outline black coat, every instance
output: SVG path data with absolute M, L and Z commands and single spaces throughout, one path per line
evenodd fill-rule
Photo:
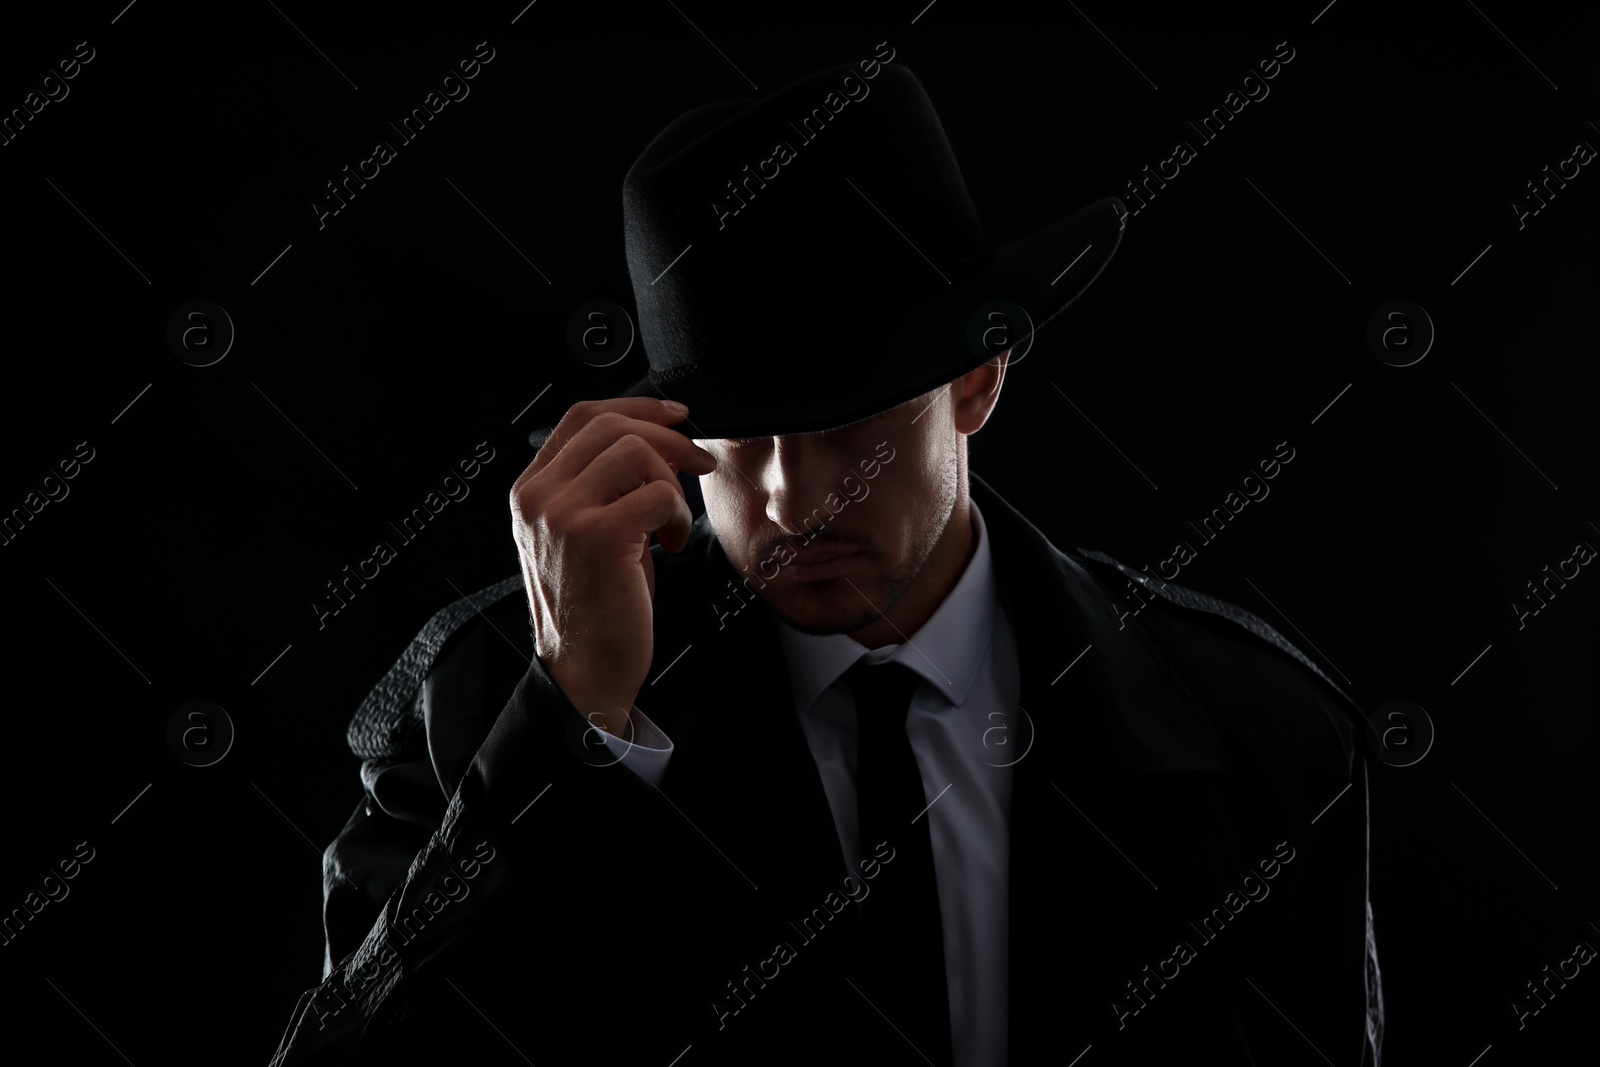
M 274 1064 L 394 1062 L 672 1064 L 852 1063 L 882 1023 L 845 979 L 860 923 L 851 905 L 809 935 L 797 928 L 839 888 L 844 866 L 822 784 L 799 725 L 772 619 L 758 599 L 736 612 L 735 575 L 703 515 L 683 553 L 653 550 L 657 572 L 653 668 L 638 701 L 676 747 L 659 791 L 616 764 L 533 656 L 524 584 L 514 577 L 439 612 L 364 703 L 349 731 L 368 792 L 324 857 L 329 977 L 297 1004 Z M 1251 614 L 1174 586 L 1129 588 L 1130 571 L 1098 554 L 1062 552 L 975 475 L 970 490 L 986 521 L 1002 605 L 1017 635 L 1026 721 L 1016 733 L 1011 828 L 1011 1062 L 1065 1064 L 1092 1046 L 1081 1063 L 1366 1064 L 1381 1041 L 1382 1009 L 1368 903 L 1366 729 L 1354 704 L 1293 646 Z

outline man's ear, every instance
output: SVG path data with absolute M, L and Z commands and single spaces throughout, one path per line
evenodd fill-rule
M 997 403 L 1010 353 L 1008 349 L 951 382 L 952 412 L 954 426 L 958 432 L 967 435 L 977 432 L 985 423 Z

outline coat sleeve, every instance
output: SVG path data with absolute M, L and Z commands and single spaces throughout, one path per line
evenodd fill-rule
M 271 1065 L 367 1063 L 367 1048 L 384 1043 L 405 1021 L 407 999 L 432 982 L 458 945 L 491 930 L 514 892 L 522 914 L 546 914 L 554 924 L 567 909 L 557 905 L 549 869 L 587 863 L 605 840 L 572 811 L 606 812 L 617 818 L 641 817 L 645 807 L 656 803 L 655 791 L 619 762 L 534 658 L 475 750 L 446 801 L 441 781 L 452 777 L 426 756 L 406 762 L 366 761 L 362 774 L 369 791 L 325 856 L 325 924 L 327 940 L 322 984 L 300 995 Z M 486 642 L 501 640 L 474 623 L 432 668 L 423 691 L 431 700 L 472 699 L 434 683 L 442 677 L 476 678 L 471 662 Z
M 1363 737 L 1352 728 L 1354 745 L 1348 751 L 1348 789 L 1336 798 L 1337 786 L 1327 792 L 1329 803 L 1322 813 L 1306 812 L 1289 843 L 1296 855 L 1274 892 L 1284 898 L 1262 904 L 1271 926 L 1263 968 L 1235 992 L 1235 1003 L 1259 1062 L 1322 1062 L 1324 1058 L 1341 1067 L 1380 1067 L 1384 1024 L 1384 1008 L 1369 890 L 1369 762 Z
M 1330 1061 L 1338 1067 L 1379 1067 L 1383 1036 L 1383 1006 L 1370 895 L 1369 780 L 1374 757 L 1368 742 L 1369 730 L 1350 699 L 1332 684 L 1302 677 L 1298 684 L 1282 675 L 1297 668 L 1277 657 L 1250 670 L 1263 680 L 1261 691 L 1278 694 L 1259 708 L 1260 722 L 1274 716 L 1273 729 L 1262 729 L 1246 780 L 1257 805 L 1257 826 L 1275 826 L 1271 841 L 1293 856 L 1259 906 L 1265 924 L 1262 957 L 1246 967 L 1232 998 L 1257 1063 Z
M 1264 922 L 1260 954 L 1249 957 L 1229 995 L 1239 1039 L 1258 1063 L 1330 1061 L 1338 1067 L 1381 1067 L 1384 1009 L 1370 896 L 1369 774 L 1373 761 L 1371 729 L 1359 704 L 1297 648 L 1260 618 L 1235 606 L 1169 583 L 1154 583 L 1111 558 L 1094 556 L 1188 613 L 1181 630 L 1153 615 L 1145 622 L 1158 629 L 1170 659 L 1208 695 L 1214 726 L 1228 733 L 1243 787 L 1253 804 L 1253 838 L 1266 831 L 1293 856 L 1259 908 Z M 1247 645 L 1246 632 L 1284 655 Z

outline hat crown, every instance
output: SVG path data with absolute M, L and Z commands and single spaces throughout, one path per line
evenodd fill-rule
M 943 288 L 978 269 L 994 255 L 984 236 L 947 136 L 919 79 L 899 64 L 864 61 L 817 72 L 764 98 L 708 104 L 682 115 L 655 137 L 630 168 L 623 187 L 625 246 L 651 382 L 665 384 L 706 377 L 771 377 L 774 388 L 795 370 L 783 356 L 802 358 L 808 373 L 847 368 L 862 356 L 850 344 L 853 325 Z

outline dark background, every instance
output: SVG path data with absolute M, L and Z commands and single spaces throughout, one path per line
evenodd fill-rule
M 1600 579 L 1590 565 L 1520 631 L 1509 602 L 1527 581 L 1600 537 L 1596 474 L 1596 164 L 1590 164 L 1519 231 L 1510 199 L 1581 140 L 1600 148 L 1595 19 L 1564 5 L 1311 3 L 1273 6 L 961 4 L 855 6 L 541 3 L 331 12 L 302 4 L 113 3 L 0 16 L 0 106 L 10 109 L 83 39 L 97 55 L 1 154 L 7 335 L 0 507 L 9 512 L 79 440 L 96 456 L 0 553 L 7 604 L 3 910 L 83 840 L 96 857 L 0 954 L 7 1020 L 1 1044 L 76 1063 L 266 1062 L 300 992 L 320 980 L 320 856 L 362 794 L 343 728 L 360 699 L 437 607 L 517 571 L 505 492 L 533 455 L 525 436 L 577 400 L 617 392 L 647 369 L 642 347 L 607 370 L 585 365 L 564 344 L 567 315 L 589 298 L 633 306 L 622 249 L 621 176 L 652 134 L 692 105 L 765 91 L 888 42 L 935 100 L 992 241 L 1016 237 L 1139 176 L 1282 40 L 1296 57 L 1128 226 L 1119 255 L 1092 291 L 1012 369 L 998 413 L 972 444 L 972 466 L 1054 538 L 1153 566 L 1182 538 L 1201 548 L 1178 580 L 1256 611 L 1335 673 L 1368 708 L 1401 698 L 1425 708 L 1437 736 L 1421 763 L 1374 767 L 1372 896 L 1388 1006 L 1388 1063 L 1542 1063 L 1592 1062 L 1600 978 L 1590 965 L 1519 1032 L 1508 1001 L 1582 939 L 1598 946 L 1595 645 Z M 484 39 L 496 50 L 470 88 L 319 231 L 308 203 Z M 471 487 L 319 630 L 311 602 L 482 440 L 496 452 Z M 206 369 L 185 365 L 165 343 L 168 315 L 197 297 L 225 307 L 238 333 L 228 357 Z M 1398 297 L 1426 308 L 1438 337 L 1420 364 L 1386 366 L 1364 339 L 1371 310 Z M 222 705 L 238 733 L 224 761 L 186 767 L 167 746 L 167 717 L 191 698 Z M 1270 492 L 1203 548 L 1187 529 L 1281 440 L 1297 450 Z

